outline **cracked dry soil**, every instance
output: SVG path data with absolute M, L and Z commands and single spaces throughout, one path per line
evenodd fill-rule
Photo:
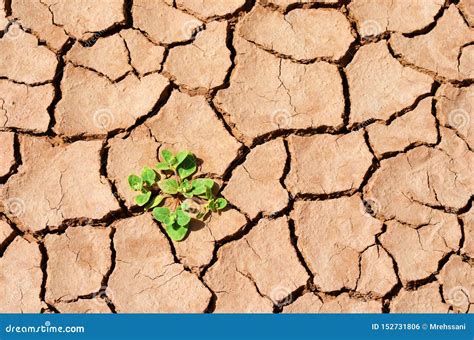
M 396 312 L 468 313 L 474 311 L 474 212 L 473 208 L 474 6 L 473 0 L 305 0 L 158 0 L 108 1 L 2 0 L 0 14 L 0 312 L 118 312 Z M 125 176 L 155 162 L 160 148 L 190 149 L 203 161 L 198 172 L 218 181 L 231 207 L 192 229 L 185 242 L 172 242 L 158 223 L 135 206 Z

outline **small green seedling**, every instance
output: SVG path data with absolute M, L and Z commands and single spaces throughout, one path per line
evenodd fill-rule
M 190 179 L 197 169 L 195 156 L 190 151 L 181 151 L 175 154 L 166 149 L 161 152 L 161 160 L 154 168 L 144 167 L 140 176 L 133 174 L 128 177 L 128 182 L 132 190 L 140 192 L 135 198 L 135 203 L 146 211 L 153 209 L 153 217 L 162 224 L 170 237 L 176 241 L 183 240 L 186 236 L 192 219 L 202 220 L 211 212 L 217 212 L 227 207 L 227 202 L 223 197 L 216 198 L 213 190 L 216 184 L 212 179 L 206 178 Z M 164 206 L 159 206 L 166 203 Z

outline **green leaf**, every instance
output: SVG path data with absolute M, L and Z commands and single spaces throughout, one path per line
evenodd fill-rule
M 177 163 L 176 161 L 176 166 L 180 165 L 185 159 L 187 157 L 191 154 L 190 153 L 189 151 L 179 151 L 175 158 L 176 158 Z
M 148 167 L 144 167 L 141 173 L 141 176 L 142 180 L 150 186 L 152 186 L 155 182 L 156 178 L 156 174 L 155 171 Z
M 211 189 L 207 187 L 204 189 L 206 189 L 205 194 L 206 199 L 211 200 L 215 199 L 214 198 L 214 196 Z
M 201 195 L 205 193 L 206 193 L 206 187 L 202 185 L 197 187 L 196 187 L 192 190 L 192 194 L 195 195 Z
M 214 181 L 212 179 L 206 178 L 198 178 L 193 181 L 193 185 L 194 187 L 201 186 L 207 187 L 211 189 L 212 189 L 214 185 Z
M 203 178 L 199 178 L 201 179 L 195 179 L 193 182 L 193 188 L 192 193 L 195 195 L 202 195 L 206 193 L 207 188 L 212 189 L 214 185 L 214 181 L 211 179 Z
M 178 193 L 178 190 L 179 186 L 177 181 L 175 180 L 177 179 L 167 179 L 160 181 L 158 184 L 160 188 L 164 193 L 169 194 L 174 194 Z
M 184 239 L 187 234 L 188 230 L 188 226 L 181 226 L 176 223 L 171 225 L 166 225 L 166 231 L 172 240 L 176 241 L 180 241 Z
M 168 164 L 164 162 L 160 162 L 156 164 L 155 168 L 159 171 L 165 171 L 170 170 L 170 168 Z
M 186 192 L 190 191 L 192 187 L 192 183 L 186 179 L 182 182 L 182 185 L 181 185 L 185 192 Z
M 165 197 L 161 195 L 157 195 L 154 199 L 150 201 L 146 208 L 146 210 L 148 210 L 157 207 L 159 205 L 160 205 L 164 198 Z
M 177 221 L 178 225 L 183 226 L 187 226 L 189 223 L 191 219 L 190 216 L 181 209 L 177 209 L 176 213 L 177 217 Z
M 197 168 L 196 165 L 196 161 L 194 155 L 190 154 L 188 154 L 188 155 L 181 163 L 178 167 L 177 170 L 178 170 L 178 174 L 182 180 L 183 179 L 186 178 L 190 176 L 195 172 Z
M 128 177 L 128 182 L 130 186 L 133 190 L 137 191 L 141 190 L 143 186 L 143 182 L 142 178 L 136 175 L 133 174 Z
M 156 220 L 166 225 L 170 224 L 170 211 L 168 208 L 164 207 L 155 207 L 153 210 L 153 215 Z
M 151 192 L 148 192 L 140 194 L 135 197 L 135 202 L 140 206 L 144 206 L 149 200 L 151 196 Z
M 172 225 L 173 224 L 176 222 L 177 217 L 176 212 L 172 212 L 174 211 L 170 212 L 170 217 L 169 217 L 170 219 L 168 224 Z
M 169 165 L 171 165 L 173 162 L 174 158 L 172 152 L 166 149 L 163 149 L 161 153 L 163 160 Z
M 219 211 L 220 210 L 224 209 L 227 205 L 227 200 L 223 198 L 217 198 L 215 202 L 216 203 L 216 207 Z

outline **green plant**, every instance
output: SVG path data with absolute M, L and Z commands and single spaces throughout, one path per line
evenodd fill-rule
M 215 183 L 211 178 L 191 178 L 197 169 L 196 158 L 190 151 L 181 151 L 175 154 L 166 149 L 161 152 L 161 160 L 154 169 L 145 166 L 139 175 L 131 174 L 128 178 L 128 182 L 132 190 L 139 192 L 135 198 L 136 204 L 147 211 L 153 209 L 152 213 L 155 219 L 161 223 L 170 237 L 174 240 L 179 241 L 184 239 L 188 232 L 191 219 L 204 220 L 209 212 L 217 212 L 227 207 L 227 202 L 223 197 L 216 198 L 214 193 Z

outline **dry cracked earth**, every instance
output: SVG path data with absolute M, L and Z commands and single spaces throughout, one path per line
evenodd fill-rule
M 474 1 L 408 0 L 299 1 L 295 0 L 106 0 L 3 0 L 0 15 L 0 312 L 106 312 L 323 312 L 411 312 L 464 313 L 474 311 L 473 115 L 474 111 Z M 155 164 L 160 148 L 191 149 L 201 160 L 199 175 L 212 177 L 221 184 L 221 194 L 230 202 L 228 210 L 194 226 L 184 242 L 172 242 L 158 223 L 135 206 L 125 177 L 143 166 Z

